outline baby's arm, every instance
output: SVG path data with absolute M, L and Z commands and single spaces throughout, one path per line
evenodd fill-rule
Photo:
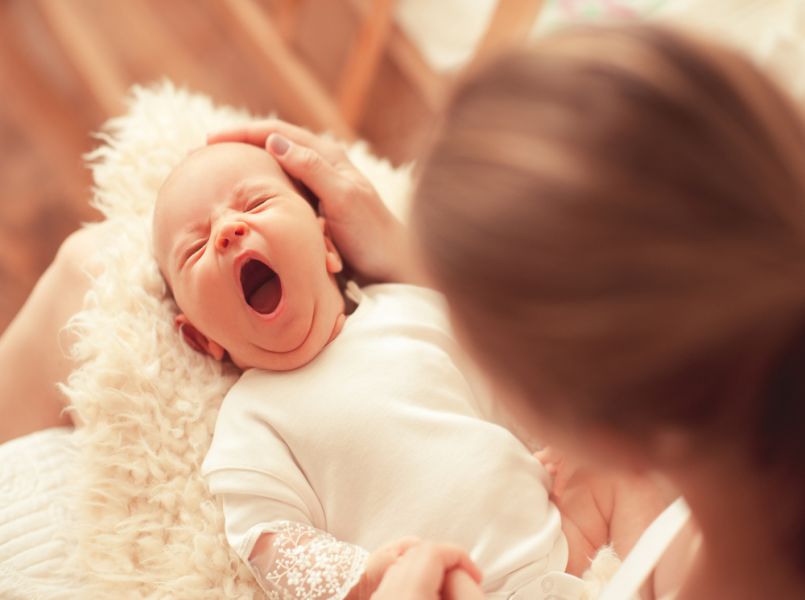
M 268 530 L 261 534 L 248 557 L 248 563 L 258 582 L 269 595 L 276 594 L 283 598 L 324 598 L 357 600 L 364 597 L 360 593 L 367 585 L 368 554 L 364 549 L 338 540 L 328 533 L 302 523 L 286 521 L 279 521 L 264 525 Z
M 325 532 L 297 523 L 284 522 L 275 531 L 262 533 L 249 556 L 249 564 L 262 587 L 268 592 L 279 592 L 282 598 L 327 598 L 351 600 L 368 600 L 377 588 L 387 568 L 411 546 L 418 541 L 414 538 L 406 538 L 383 547 L 370 554 L 353 545 L 341 542 Z
M 238 556 L 249 566 L 257 581 L 270 597 L 276 596 L 284 599 L 322 598 L 342 600 L 359 596 L 349 596 L 350 591 L 362 580 L 369 564 L 369 553 L 361 547 L 341 541 L 314 525 L 323 519 L 310 509 L 310 499 L 306 502 L 306 492 L 290 478 L 287 483 L 276 478 L 242 472 L 238 473 L 216 472 L 210 476 L 211 487 L 217 490 L 222 501 L 227 540 Z M 225 482 L 229 488 L 227 492 L 219 493 Z M 239 493 L 230 491 L 237 485 Z
M 222 503 L 227 541 L 238 556 L 250 569 L 269 597 L 294 598 L 348 599 L 368 598 L 388 566 L 405 547 L 404 543 L 369 554 L 365 549 L 335 537 L 326 531 L 328 520 L 323 503 L 280 433 L 282 418 L 272 413 L 274 421 L 269 421 L 267 405 L 262 402 L 263 396 L 280 399 L 288 391 L 275 384 L 265 392 L 261 376 L 247 374 L 229 392 L 219 412 L 214 438 L 202 469 L 210 490 Z
M 294 490 L 275 479 L 266 481 L 262 487 L 267 493 L 221 493 L 228 541 L 238 555 L 249 567 L 260 585 L 269 595 L 275 594 L 282 598 L 324 598 L 336 600 L 368 600 L 379 584 L 386 570 L 416 539 L 406 538 L 370 553 L 358 546 L 337 539 L 332 535 L 312 525 L 312 519 L 306 505 Z M 256 486 L 244 479 L 244 489 L 256 490 Z M 220 478 L 211 477 L 214 488 L 220 486 Z

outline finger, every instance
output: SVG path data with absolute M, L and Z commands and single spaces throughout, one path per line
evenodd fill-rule
M 216 131 L 207 134 L 207 145 L 224 142 L 233 142 L 246 143 L 259 146 L 264 146 L 267 136 L 273 131 L 270 127 L 271 121 L 254 121 Z
M 410 549 L 400 560 L 409 559 L 412 566 L 422 571 L 428 565 L 438 568 L 443 572 L 458 568 L 465 570 L 474 579 L 479 583 L 482 578 L 482 573 L 463 548 L 449 544 L 437 544 L 429 542 L 423 542 Z
M 288 174 L 299 180 L 317 196 L 322 204 L 323 212 L 327 214 L 327 205 L 338 201 L 344 193 L 345 185 L 348 183 L 340 173 L 316 151 L 309 147 L 294 143 L 287 139 L 272 134 L 267 144 L 269 150 Z
M 446 574 L 442 591 L 442 598 L 445 600 L 483 600 L 484 594 L 476 581 L 467 572 L 462 569 L 454 569 Z
M 428 542 L 421 542 L 414 545 L 387 570 L 376 592 L 371 598 L 376 599 L 427 598 L 436 597 L 444 586 L 446 574 L 454 569 L 464 569 L 470 579 L 480 583 L 480 572 L 464 551 L 459 547 Z
M 380 583 L 375 592 L 371 597 L 371 600 L 390 600 L 435 598 L 442 586 L 444 573 L 437 565 L 425 564 L 424 567 L 414 564 L 412 559 L 413 553 L 402 557 L 392 564 L 385 572 Z
M 309 147 L 322 155 L 325 159 L 334 164 L 343 159 L 345 155 L 343 148 L 337 143 L 323 138 L 306 129 L 278 119 L 269 119 L 248 123 L 209 134 L 207 140 L 208 144 L 224 142 L 236 142 L 247 143 L 263 147 L 272 134 L 278 134 L 297 144 Z
M 421 542 L 419 538 L 413 536 L 409 536 L 387 544 L 381 547 L 376 551 L 375 555 L 387 562 L 390 563 L 407 552 L 413 546 Z
M 554 480 L 553 486 L 551 492 L 554 497 L 558 499 L 563 495 L 567 487 L 568 479 L 564 474 L 560 471 Z
M 398 557 L 402 555 L 416 544 L 421 543 L 421 539 L 417 537 L 413 536 L 409 536 L 400 539 L 392 544 L 392 546 L 396 552 Z

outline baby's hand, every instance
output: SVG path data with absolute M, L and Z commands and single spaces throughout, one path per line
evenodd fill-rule
M 534 453 L 534 456 L 541 462 L 548 472 L 553 478 L 553 485 L 551 491 L 551 495 L 556 498 L 560 498 L 566 489 L 569 482 L 579 469 L 579 465 L 572 460 L 568 460 L 565 455 L 554 447 L 547 446 Z
M 406 537 L 382 547 L 371 553 L 367 559 L 366 568 L 361 579 L 349 593 L 346 600 L 368 600 L 380 584 L 387 569 L 410 548 L 421 541 L 415 537 Z
M 441 598 L 443 600 L 483 600 L 485 596 L 481 587 L 482 574 L 466 552 L 456 545 L 423 541 L 415 543 L 410 547 L 388 567 L 378 588 L 372 596 L 370 600 L 416 600 Z

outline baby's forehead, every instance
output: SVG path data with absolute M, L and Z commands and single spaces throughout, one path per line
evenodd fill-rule
M 274 158 L 265 150 L 253 145 L 237 143 L 221 143 L 203 147 L 186 156 L 170 173 L 158 191 L 153 218 L 155 241 L 158 250 L 166 250 L 173 238 L 180 234 L 185 225 L 208 219 L 211 210 L 252 194 L 262 193 L 272 186 L 293 187 L 292 183 Z
M 169 175 L 162 187 L 167 191 L 178 184 L 187 185 L 199 180 L 209 183 L 233 184 L 236 180 L 254 176 L 260 176 L 285 182 L 289 182 L 288 178 L 274 157 L 262 148 L 253 145 L 241 143 L 221 143 L 202 147 L 193 151 L 179 163 Z
M 183 204 L 195 205 L 204 204 L 208 201 L 221 201 L 232 194 L 247 191 L 249 187 L 257 187 L 261 182 L 264 186 L 273 184 L 292 185 L 289 179 L 275 159 L 263 149 L 252 145 L 236 143 L 223 143 L 203 147 L 188 155 L 168 176 L 158 192 L 156 210 L 158 215 L 166 205 Z

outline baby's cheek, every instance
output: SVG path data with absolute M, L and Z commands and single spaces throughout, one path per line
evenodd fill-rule
M 218 303 L 217 293 L 214 286 L 202 276 L 183 277 L 177 285 L 175 292 L 175 298 L 180 310 L 186 314 L 191 321 L 198 326 L 202 325 L 202 321 L 206 321 L 216 312 Z

